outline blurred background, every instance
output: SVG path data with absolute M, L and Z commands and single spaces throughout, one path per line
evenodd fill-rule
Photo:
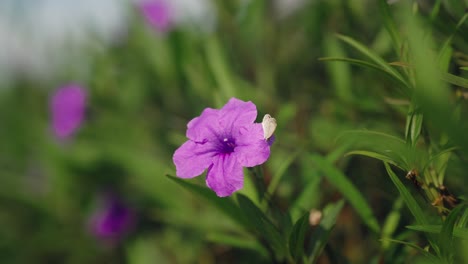
M 318 61 L 322 57 L 359 57 L 358 53 L 336 38 L 335 33 L 351 36 L 388 61 L 396 61 L 399 57 L 384 26 L 384 16 L 377 1 L 307 0 L 231 0 L 227 1 L 193 0 L 81 0 L 0 0 L 0 263 L 269 263 L 252 249 L 224 245 L 217 240 L 215 234 L 243 232 L 234 222 L 204 200 L 190 193 L 165 176 L 176 174 L 171 155 L 185 140 L 186 123 L 207 107 L 220 108 L 232 97 L 256 103 L 259 115 L 257 123 L 267 112 L 277 119 L 276 141 L 269 160 L 263 167 L 267 183 L 279 170 L 284 174 L 271 198 L 284 211 L 300 207 L 294 216 L 342 197 L 302 153 L 306 151 L 326 155 L 334 152 L 333 162 L 364 194 L 378 220 L 383 221 L 398 196 L 380 161 L 358 156 L 345 156 L 336 139 L 343 131 L 359 129 L 376 130 L 404 138 L 407 98 L 394 87 L 394 83 L 374 71 L 344 63 Z M 468 67 L 468 26 L 465 22 L 455 34 L 453 30 L 466 11 L 467 1 L 438 1 L 439 14 L 431 18 L 432 1 L 415 1 L 422 15 L 429 20 L 438 44 L 453 34 L 453 55 L 449 66 L 456 74 L 467 77 L 458 67 Z M 352 263 L 377 263 L 382 254 L 378 235 L 369 231 L 350 206 L 345 206 L 329 244 Z M 461 195 L 467 192 L 467 161 L 456 157 L 451 161 L 446 184 L 452 192 Z M 396 264 L 399 256 L 411 255 L 411 250 L 398 245 L 390 252 Z M 403 213 L 399 229 L 410 223 L 407 215 Z M 248 179 L 242 193 L 250 194 L 252 187 Z M 398 10 L 399 1 L 389 1 L 391 10 Z M 204 176 L 189 181 L 204 184 Z M 61 116 L 60 112 L 71 114 L 73 121 Z M 399 27 L 399 12 L 393 15 Z M 320 263 L 331 263 L 324 256 Z

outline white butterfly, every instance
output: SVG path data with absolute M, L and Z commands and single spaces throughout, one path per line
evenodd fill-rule
M 272 117 L 268 114 L 266 114 L 263 118 L 262 125 L 264 133 L 264 138 L 267 140 L 272 136 L 277 126 L 277 124 L 276 119 Z

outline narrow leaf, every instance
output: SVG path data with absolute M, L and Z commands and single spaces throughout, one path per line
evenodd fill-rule
M 386 238 L 384 238 L 380 240 L 386 242 L 392 242 L 402 244 L 410 247 L 419 251 L 426 259 L 429 263 L 440 264 L 440 260 L 435 256 L 415 244 L 409 242 L 398 240 Z
M 289 251 L 291 255 L 296 262 L 300 262 L 304 255 L 304 244 L 306 232 L 308 231 L 309 227 L 309 213 L 305 213 L 294 225 L 290 234 L 289 239 Z
M 417 231 L 426 232 L 424 233 L 438 234 L 440 233 L 442 229 L 442 225 L 409 225 L 411 226 L 406 226 L 406 228 Z M 463 239 L 468 240 L 468 228 L 460 227 L 454 227 L 453 232 L 453 236 L 459 238 Z
M 371 63 L 361 60 L 349 58 L 331 57 L 326 57 L 322 58 L 319 58 L 319 60 L 324 61 L 328 61 L 345 62 L 359 66 L 379 71 L 392 80 L 393 80 L 403 86 L 408 88 L 409 84 L 404 80 L 398 76 L 396 76 L 387 70 L 375 64 Z
M 453 263 L 453 232 L 455 224 L 460 214 L 464 208 L 463 204 L 451 210 L 451 211 L 443 223 L 442 228 L 439 234 L 439 242 L 441 254 L 444 259 L 449 263 Z
M 427 225 L 428 223 L 422 209 L 411 194 L 406 188 L 403 183 L 399 180 L 398 176 L 393 172 L 388 163 L 384 163 L 386 169 L 388 174 L 389 174 L 390 178 L 398 190 L 408 208 L 414 217 L 417 223 L 421 225 Z M 432 236 L 428 236 L 428 240 L 429 242 L 437 253 L 439 249 L 434 242 L 435 240 Z
M 397 228 L 399 224 L 401 216 L 401 209 L 403 206 L 403 199 L 399 196 L 394 203 L 393 206 L 392 210 L 387 216 L 383 225 L 382 230 L 382 239 L 387 239 L 391 238 L 393 234 Z M 389 241 L 385 240 L 383 240 L 382 247 L 385 251 L 389 246 Z
M 211 190 L 207 188 L 192 183 L 186 180 L 181 179 L 170 175 L 165 175 L 170 179 L 184 188 L 197 195 L 206 199 L 216 207 L 222 212 L 235 221 L 244 227 L 248 225 L 246 221 L 242 216 L 242 212 L 236 204 L 230 197 L 222 198 L 217 197 L 215 193 Z
M 256 231 L 259 235 L 265 238 L 271 246 L 276 255 L 276 257 L 280 259 L 284 257 L 286 252 L 286 243 L 277 228 L 259 208 L 246 196 L 241 194 L 237 194 L 238 202 L 243 214 L 247 216 L 245 217 L 248 219 L 252 229 Z
M 341 134 L 337 141 L 341 144 L 348 144 L 353 152 L 359 151 L 360 154 L 377 158 L 381 160 L 395 165 L 408 171 L 414 168 L 415 164 L 419 164 L 418 160 L 423 160 L 425 154 L 420 151 L 409 147 L 404 140 L 391 135 L 379 132 L 362 130 L 357 130 L 355 131 L 348 131 Z
M 268 257 L 268 251 L 264 247 L 264 246 L 254 239 L 245 237 L 238 236 L 230 234 L 222 234 L 218 232 L 214 233 L 209 233 L 207 236 L 207 240 L 213 242 L 220 244 L 228 245 L 233 247 L 253 250 L 259 253 L 264 257 Z
M 345 154 L 348 155 L 361 155 L 377 159 L 391 164 L 400 168 L 403 168 L 398 164 L 400 163 L 395 162 L 391 157 L 380 154 L 375 152 L 369 151 L 363 151 L 356 150 L 358 151 L 351 151 Z
M 396 27 L 395 23 L 390 11 L 389 5 L 386 0 L 379 0 L 379 8 L 381 12 L 379 13 L 381 14 L 383 19 L 384 25 L 390 36 L 392 40 L 394 49 L 397 55 L 398 54 L 399 54 L 401 46 L 401 42 L 398 31 Z
M 385 167 L 392 181 L 397 188 L 400 194 L 403 198 L 410 211 L 414 217 L 417 223 L 422 224 L 427 224 L 426 218 L 422 210 L 415 200 L 411 194 L 406 188 L 403 183 L 399 180 L 398 176 L 395 174 L 387 163 L 385 163 Z
M 360 52 L 365 56 L 369 58 L 369 59 L 389 73 L 397 79 L 401 81 L 403 83 L 405 83 L 405 87 L 410 87 L 410 86 L 403 78 L 399 72 L 390 66 L 387 62 L 370 50 L 364 45 L 349 37 L 342 35 L 338 35 L 338 38 L 345 42 Z
M 380 228 L 378 223 L 369 205 L 358 189 L 354 185 L 341 171 L 336 168 L 325 159 L 320 156 L 315 154 L 311 154 L 310 157 L 311 159 L 318 168 L 329 181 L 332 184 L 336 187 L 351 204 L 355 209 L 358 214 L 367 226 L 368 226 L 375 232 L 379 232 Z
M 465 88 L 468 88 L 468 79 L 463 78 L 449 73 L 445 73 L 442 75 L 442 79 L 447 82 L 451 84 Z

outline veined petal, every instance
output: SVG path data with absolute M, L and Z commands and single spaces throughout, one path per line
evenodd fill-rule
M 187 128 L 186 137 L 196 142 L 203 143 L 207 141 L 208 139 L 212 139 L 217 138 L 217 134 L 218 136 L 222 130 L 219 124 L 219 110 L 210 108 L 206 108 L 199 117 L 194 118 L 188 123 Z
M 248 167 L 252 167 L 263 163 L 269 158 L 270 152 L 270 145 L 268 141 L 264 139 L 263 129 L 261 123 L 256 123 L 240 128 L 236 138 L 236 147 L 233 153 L 236 157 L 236 160 L 243 166 Z
M 214 157 L 213 164 L 208 170 L 206 181 L 207 186 L 213 190 L 220 197 L 230 196 L 234 192 L 242 188 L 243 186 L 243 169 L 232 154 L 221 154 Z
M 220 110 L 219 117 L 219 123 L 222 127 L 226 129 L 226 132 L 235 132 L 232 128 L 238 128 L 242 126 L 252 124 L 255 120 L 257 116 L 257 110 L 255 105 L 251 101 L 245 102 L 236 98 L 231 98 L 225 106 Z
M 173 156 L 173 161 L 176 167 L 176 176 L 183 178 L 191 178 L 199 175 L 213 163 L 213 157 L 217 154 L 213 150 L 212 144 L 207 143 L 203 144 L 194 142 L 189 140 L 176 150 Z

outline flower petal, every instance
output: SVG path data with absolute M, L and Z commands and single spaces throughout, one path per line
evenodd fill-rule
M 174 21 L 174 17 L 173 10 L 171 10 L 170 2 L 165 0 L 154 0 L 152 1 L 144 1 L 139 4 L 139 7 L 143 15 L 147 20 L 151 26 L 155 29 L 160 32 L 166 32 L 170 30 Z
M 251 101 L 245 102 L 236 98 L 231 98 L 225 106 L 220 110 L 219 117 L 219 123 L 222 127 L 226 129 L 226 132 L 234 133 L 233 128 L 238 128 L 247 125 L 252 124 L 255 120 L 257 116 L 257 110 L 255 105 Z
M 219 110 L 210 108 L 206 108 L 199 117 L 194 118 L 188 123 L 187 128 L 186 137 L 196 142 L 200 143 L 204 143 L 210 139 L 216 138 L 222 129 L 219 125 Z
M 194 142 L 190 140 L 186 142 L 176 150 L 173 156 L 173 161 L 176 167 L 176 176 L 183 178 L 191 178 L 199 175 L 213 163 L 213 156 L 216 155 L 211 144 L 207 143 L 203 144 Z
M 268 141 L 264 139 L 263 130 L 261 123 L 255 123 L 245 127 L 241 128 L 236 136 L 236 147 L 233 154 L 236 156 L 236 160 L 243 166 L 247 167 L 251 167 L 262 164 L 269 158 L 270 152 L 270 145 Z
M 65 138 L 71 136 L 80 126 L 85 116 L 86 100 L 86 91 L 78 85 L 74 84 L 70 84 L 57 90 L 52 97 L 50 106 L 52 114 L 52 125 L 55 135 L 60 138 Z
M 230 196 L 234 192 L 242 188 L 243 186 L 243 168 L 237 161 L 233 155 L 226 154 L 222 154 L 216 156 L 213 161 L 213 164 L 208 170 L 206 181 L 207 186 L 213 190 L 220 197 Z

